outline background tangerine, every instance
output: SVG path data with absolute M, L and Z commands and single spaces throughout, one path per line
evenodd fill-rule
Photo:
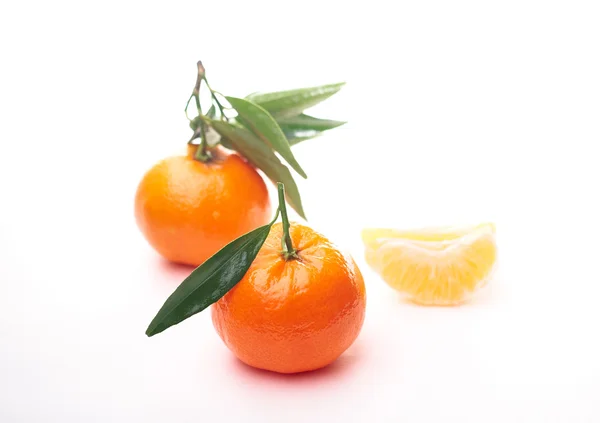
M 238 155 L 219 148 L 213 150 L 214 159 L 206 163 L 193 159 L 195 148 L 190 148 L 187 156 L 175 156 L 162 160 L 146 173 L 138 187 L 135 199 L 135 215 L 138 226 L 148 241 L 157 252 L 170 261 L 198 266 L 230 241 L 270 221 L 272 214 L 268 191 L 263 178 L 251 165 Z

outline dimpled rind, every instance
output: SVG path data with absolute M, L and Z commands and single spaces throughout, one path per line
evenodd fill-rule
M 335 360 L 354 342 L 363 324 L 366 302 L 365 288 L 362 276 L 353 259 L 339 251 L 328 239 L 305 226 L 292 222 L 290 233 L 299 258 L 286 261 L 281 254 L 282 224 L 274 225 L 262 249 L 243 279 L 228 293 L 212 307 L 212 317 L 215 328 L 229 349 L 242 361 L 250 366 L 282 373 L 294 373 L 313 370 L 326 366 Z
M 138 226 L 150 244 L 157 252 L 170 261 L 198 266 L 228 243 L 248 232 L 269 222 L 273 217 L 268 192 L 264 181 L 258 172 L 239 156 L 216 148 L 212 162 L 204 163 L 194 160 L 192 151 L 186 156 L 174 156 L 161 161 L 146 173 L 138 187 L 135 199 L 135 215 Z

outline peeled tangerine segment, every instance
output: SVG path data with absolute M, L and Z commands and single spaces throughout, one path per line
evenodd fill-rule
M 381 228 L 363 229 L 362 236 L 366 249 L 366 261 L 390 286 L 403 294 L 407 299 L 423 305 L 456 305 L 468 300 L 475 292 L 486 284 L 493 270 L 497 253 L 495 238 L 495 226 L 489 223 L 476 226 L 457 228 L 452 227 L 430 228 L 408 231 Z

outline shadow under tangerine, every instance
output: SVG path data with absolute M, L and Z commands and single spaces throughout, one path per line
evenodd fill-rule
M 357 355 L 345 353 L 332 363 L 322 368 L 313 370 L 296 373 L 279 373 L 267 370 L 256 368 L 246 364 L 233 355 L 231 355 L 231 363 L 234 373 L 244 378 L 266 383 L 295 383 L 293 384 L 304 383 L 308 384 L 317 383 L 321 383 L 329 381 L 334 381 L 338 382 L 348 375 L 361 359 L 361 357 Z

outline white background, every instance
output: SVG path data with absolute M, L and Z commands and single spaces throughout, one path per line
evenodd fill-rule
M 189 2 L 1 2 L 0 15 L 0 422 L 186 422 L 213 421 L 310 422 L 600 422 L 599 275 L 598 147 L 600 132 L 600 9 L 596 1 L 507 1 L 329 2 L 197 1 Z M 296 147 L 294 153 L 310 177 L 300 185 L 310 223 L 353 254 L 366 277 L 368 301 L 366 323 L 356 343 L 333 365 L 319 372 L 288 377 L 252 369 L 236 361 L 213 331 L 209 313 L 203 313 L 153 339 L 146 338 L 143 331 L 166 297 L 190 270 L 163 262 L 139 235 L 133 216 L 133 194 L 143 173 L 160 158 L 183 151 L 190 133 L 182 109 L 194 83 L 197 59 L 203 59 L 212 85 L 229 96 L 346 80 L 349 85 L 313 113 L 350 121 L 345 127 Z M 364 264 L 359 234 L 364 225 L 408 227 L 495 221 L 500 252 L 499 270 L 488 289 L 472 303 L 458 308 L 421 308 L 405 304 Z

